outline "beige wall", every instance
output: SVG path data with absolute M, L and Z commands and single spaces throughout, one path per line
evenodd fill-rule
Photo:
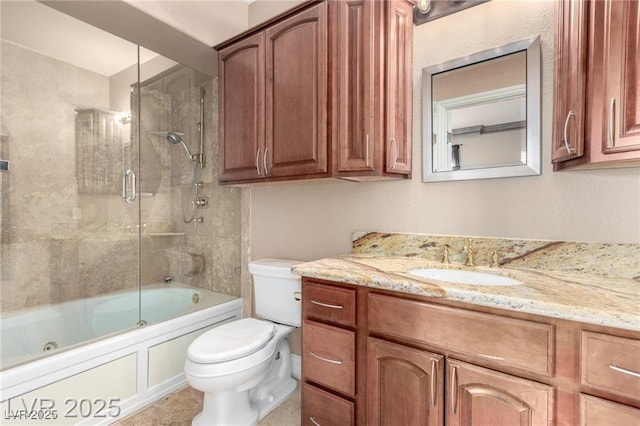
M 408 181 L 359 183 L 335 181 L 277 185 L 251 188 L 251 258 L 270 256 L 308 260 L 351 251 L 351 231 L 368 230 L 586 241 L 640 243 L 640 169 L 626 169 L 553 172 L 550 159 L 553 79 L 554 1 L 535 1 L 494 0 L 450 16 L 414 27 L 414 58 L 413 95 L 414 139 L 413 179 Z M 421 183 L 421 68 L 538 34 L 542 37 L 542 176 L 458 182 Z

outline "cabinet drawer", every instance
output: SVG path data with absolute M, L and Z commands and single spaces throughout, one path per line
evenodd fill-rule
M 582 344 L 581 355 L 581 384 L 586 385 L 612 393 L 640 400 L 640 345 L 640 341 L 631 339 L 590 332 L 582 332 L 581 339 Z
M 327 285 L 305 280 L 303 287 L 303 312 L 306 317 L 313 318 L 351 327 L 355 327 L 355 321 L 356 311 L 355 306 L 356 296 L 355 289 L 349 289 L 335 286 Z
M 354 404 L 348 401 L 310 385 L 305 383 L 302 390 L 303 392 L 302 425 L 315 426 L 319 425 L 326 426 L 350 426 L 354 424 Z
M 614 425 L 626 426 L 629 425 L 640 425 L 640 409 L 608 401 L 603 399 L 581 394 L 580 397 L 580 426 L 591 426 Z
M 305 320 L 303 324 L 303 356 L 302 363 L 303 375 L 306 379 L 333 389 L 349 396 L 355 396 L 355 335 L 353 331 L 345 330 L 323 324 Z
M 554 374 L 554 329 L 552 325 L 440 306 L 378 294 L 370 294 L 368 300 L 368 325 L 370 331 L 410 339 L 446 350 L 456 352 L 501 365 L 550 376 Z

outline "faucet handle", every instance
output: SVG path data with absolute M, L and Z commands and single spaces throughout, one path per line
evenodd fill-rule
M 467 257 L 465 264 L 465 266 L 467 266 L 474 267 L 475 265 L 474 254 L 475 256 L 475 251 L 472 246 L 472 239 L 470 238 L 469 237 L 467 245 L 464 246 L 463 250 Z
M 494 268 L 498 268 L 502 265 L 500 265 L 499 257 L 498 253 L 496 249 L 494 249 L 492 253 L 492 261 L 490 265 L 490 267 Z
M 445 264 L 449 264 L 450 263 L 449 256 L 449 245 L 447 244 L 446 243 L 443 247 L 443 256 L 441 262 L 441 263 Z

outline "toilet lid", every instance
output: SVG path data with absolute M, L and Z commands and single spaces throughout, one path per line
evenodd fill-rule
M 252 318 L 247 318 L 219 326 L 207 332 L 195 339 L 189 347 L 188 352 L 189 360 L 200 363 L 217 363 L 236 359 L 252 353 L 261 348 L 271 339 L 275 332 L 275 327 L 273 323 Z

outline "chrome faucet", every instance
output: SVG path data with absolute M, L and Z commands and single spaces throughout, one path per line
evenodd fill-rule
M 463 250 L 467 257 L 464 265 L 466 266 L 473 267 L 475 266 L 475 259 L 474 257 L 476 253 L 472 246 L 472 240 L 470 237 L 468 240 L 468 244 L 464 246 Z
M 445 264 L 449 264 L 450 263 L 449 256 L 449 245 L 445 244 L 443 247 L 443 256 L 441 262 L 441 263 Z

